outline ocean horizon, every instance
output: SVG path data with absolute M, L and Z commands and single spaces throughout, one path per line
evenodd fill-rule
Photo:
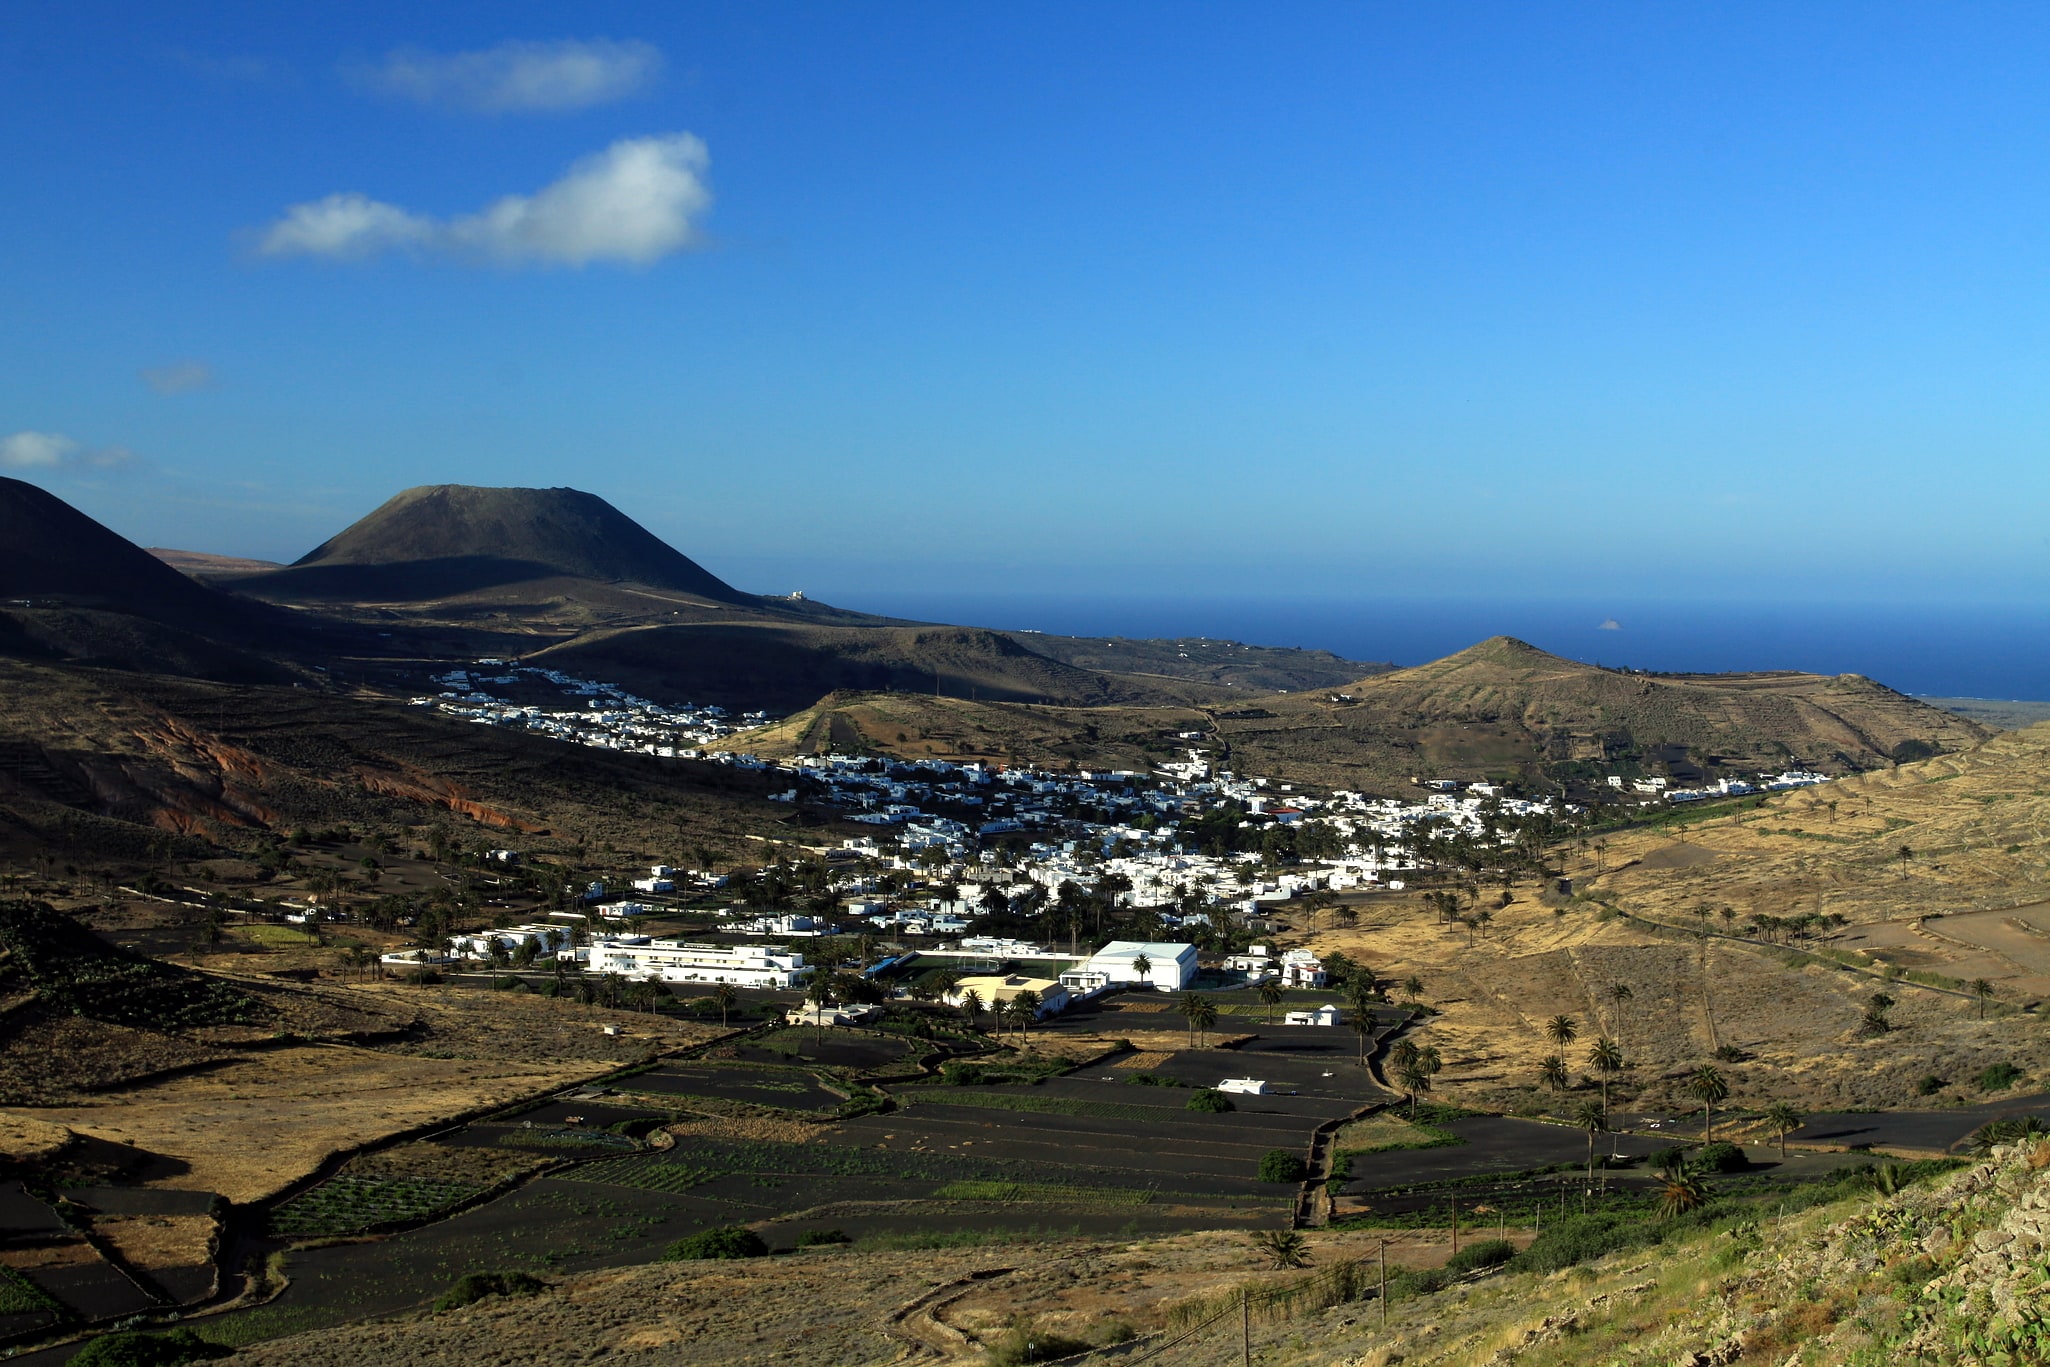
M 836 606 L 920 620 L 1073 636 L 1206 637 L 1257 645 L 1327 650 L 1351 660 L 1415 666 L 1494 636 L 1510 635 L 1561 656 L 1590 663 L 1672 672 L 1799 670 L 1824 674 L 1857 673 L 1914 695 L 2002 700 L 2050 701 L 2050 606 L 2012 603 L 1771 603 L 1655 600 L 1331 599 L 884 592 L 849 595 Z

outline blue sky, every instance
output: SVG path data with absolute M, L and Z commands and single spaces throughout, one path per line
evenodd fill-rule
M 1220 5 L 1176 4 L 41 6 L 14 10 L 0 45 L 0 461 L 141 541 L 288 560 L 412 483 L 567 484 L 599 492 L 741 586 L 847 601 L 908 590 L 1148 593 L 1655 595 L 1966 601 L 2039 597 L 2050 588 L 2050 261 L 2050 11 L 2039 5 Z

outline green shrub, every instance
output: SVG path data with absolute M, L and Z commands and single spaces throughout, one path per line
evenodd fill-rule
M 1431 1294 L 1443 1289 L 1450 1279 L 1443 1269 L 1433 1268 L 1404 1272 L 1390 1277 L 1387 1286 L 1388 1301 L 1392 1304 L 1412 1297 Z
M 1940 1092 L 1945 1085 L 1944 1080 L 1930 1073 L 1918 1081 L 1916 1090 L 1919 1096 L 1930 1096 Z
M 1301 1156 L 1286 1150 L 1274 1149 L 1263 1155 L 1259 1164 L 1258 1179 L 1265 1182 L 1286 1183 L 1299 1183 L 1308 1176 L 1307 1167 Z
M 1688 1165 L 1697 1172 L 1728 1173 L 1743 1171 L 1751 1165 L 1741 1146 L 1728 1142 L 1718 1141 L 1701 1146 L 1692 1154 Z
M 454 1310 L 493 1296 L 516 1297 L 532 1296 L 547 1288 L 547 1283 L 527 1273 L 514 1272 L 467 1273 L 435 1302 L 434 1309 L 438 1312 Z
M 1130 1075 L 1126 1080 L 1128 1084 L 1161 1087 L 1188 1087 L 1190 1084 L 1168 1076 L 1149 1072 L 1138 1072 Z
M 1222 1113 L 1234 1111 L 1235 1105 L 1228 1096 L 1216 1089 L 1202 1089 L 1194 1092 L 1185 1103 L 1185 1109 L 1189 1111 L 1208 1113 Z
M 1492 1239 L 1468 1245 L 1452 1256 L 1444 1266 L 1448 1273 L 1454 1274 L 1499 1266 L 1508 1262 L 1515 1256 L 1516 1250 L 1511 1243 L 1503 1239 Z
M 795 1246 L 801 1248 L 849 1244 L 853 1239 L 840 1229 L 815 1229 L 805 1231 L 799 1234 L 795 1241 Z
M 1091 1344 L 1046 1331 L 1028 1323 L 1016 1323 L 998 1336 L 989 1347 L 987 1361 L 994 1367 L 1023 1367 L 1027 1364 L 1046 1362 L 1076 1354 L 1089 1348 Z
M 742 1225 L 707 1230 L 678 1241 L 670 1246 L 663 1256 L 665 1261 L 736 1259 L 764 1256 L 770 1251 L 758 1234 Z
M 1997 1091 L 2006 1089 L 2023 1076 L 2021 1070 L 2008 1062 L 2002 1061 L 1989 1066 L 1978 1074 L 1976 1080 L 1979 1089 L 1983 1091 Z
M 1608 1212 L 1572 1216 L 1545 1227 L 1540 1235 L 1515 1260 L 1519 1269 L 1543 1272 L 1556 1271 L 1594 1260 L 1617 1251 L 1656 1243 L 1660 1235 L 1654 1223 L 1638 1213 Z
M 187 1363 L 228 1356 L 232 1349 L 205 1341 L 189 1328 L 179 1328 L 163 1334 L 127 1331 L 108 1334 L 91 1342 L 69 1361 L 82 1367 L 180 1367 Z

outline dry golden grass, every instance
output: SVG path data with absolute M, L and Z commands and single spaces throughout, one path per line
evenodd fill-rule
M 393 1134 L 577 1082 L 609 1070 L 610 1064 L 426 1059 L 332 1046 L 284 1050 L 105 1097 L 94 1104 L 51 1108 L 44 1117 L 84 1134 L 146 1150 L 181 1163 L 185 1171 L 158 1179 L 150 1185 L 215 1191 L 237 1203 L 254 1202 L 275 1195 L 337 1153 Z
M 64 1127 L 24 1113 L 0 1111 L 0 1162 L 28 1165 L 42 1162 L 55 1155 L 71 1141 L 71 1132 Z
M 604 1074 L 655 1049 L 707 1038 L 712 1029 L 529 996 L 372 987 L 357 990 L 367 1005 L 384 1001 L 417 1010 L 424 1028 L 420 1040 L 390 1047 L 314 1046 L 264 1051 L 210 1069 L 39 1110 L 36 1119 L 174 1159 L 185 1170 L 159 1179 L 156 1186 L 216 1191 L 234 1202 L 250 1202 L 272 1196 L 341 1151 L 477 1110 L 503 1105 Z M 605 1036 L 602 1024 L 622 1024 L 622 1036 Z
M 460 1311 L 357 1325 L 293 1337 L 239 1350 L 251 1363 L 325 1367 L 372 1361 L 404 1367 L 466 1367 L 479 1362 L 539 1362 L 615 1356 L 678 1364 L 750 1364 L 792 1361 L 847 1365 L 920 1360 L 985 1361 L 981 1341 L 1020 1317 L 1083 1339 L 1114 1318 L 1142 1332 L 1166 1323 L 1177 1304 L 1283 1274 L 1269 1274 L 1247 1231 L 1209 1231 L 1138 1241 L 1054 1240 L 931 1252 L 825 1249 L 775 1259 L 773 1267 L 751 1262 L 645 1266 L 573 1277 L 535 1300 L 486 1301 Z M 1388 1231 L 1390 1269 L 1440 1264 L 1451 1251 L 1446 1231 Z M 1377 1254 L 1381 1233 L 1310 1231 L 1308 1237 L 1316 1266 Z M 1216 1347 L 1237 1352 L 1236 1336 L 1220 1333 Z M 968 1283 L 967 1273 L 996 1273 Z
M 151 1270 L 204 1267 L 212 1261 L 211 1243 L 217 1226 L 211 1217 L 203 1215 L 96 1216 L 92 1222 L 93 1233 L 107 1240 L 123 1260 L 136 1267 Z
M 1725 1044 L 1754 1057 L 1727 1067 L 1741 1106 L 1779 1097 L 1811 1109 L 1936 1104 L 1966 1096 L 1958 1087 L 1985 1065 L 2006 1059 L 2039 1077 L 2050 1076 L 2050 1039 L 2034 1017 L 1999 1011 L 1980 1023 L 1974 1001 L 1879 977 L 1885 967 L 1991 979 L 2011 1004 L 2050 972 L 2050 937 L 2037 937 L 2050 845 L 2050 725 L 1998 737 L 1973 751 L 1776 797 L 1754 811 L 1703 821 L 1683 833 L 1640 831 L 1608 836 L 1606 850 L 1562 850 L 1578 889 L 1595 897 L 1553 907 L 1522 891 L 1480 938 L 1442 922 L 1416 895 L 1364 898 L 1358 927 L 1294 937 L 1355 956 L 1386 976 L 1423 978 L 1425 1000 L 1442 1009 L 1417 1035 L 1440 1048 L 1448 1064 L 1435 1083 L 1446 1099 L 1480 1105 L 1556 1110 L 1572 1100 L 1538 1090 L 1538 1063 L 1556 1049 L 1543 1031 L 1552 1016 L 1572 1016 L 1581 1036 L 1564 1050 L 1577 1082 L 1586 1075 L 1586 1047 L 1598 1033 L 1618 1037 L 1632 1063 L 1617 1094 L 1643 1109 L 1687 1109 L 1675 1082 Z M 1728 929 L 1724 906 L 1738 917 L 1832 911 L 1853 924 L 1813 947 L 1866 954 L 1873 974 L 1789 961 L 1784 951 L 1743 939 L 1654 932 L 1615 910 L 1695 931 Z M 1874 1038 L 1859 1033 L 1867 999 L 1882 987 L 1896 999 L 1894 1032 Z M 1951 1083 L 1931 1100 L 1914 1089 L 1924 1075 Z M 1633 994 L 1619 1005 L 1609 993 L 1619 983 Z M 1917 852 L 1902 877 L 1901 845 Z

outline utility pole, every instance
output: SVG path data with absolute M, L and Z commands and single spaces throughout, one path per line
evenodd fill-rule
M 1456 1256 L 1459 1249 L 1459 1233 L 1457 1204 L 1456 1199 L 1450 1203 L 1451 1209 L 1451 1253 Z
M 1379 1294 L 1380 1316 L 1383 1329 L 1385 1330 L 1388 1316 L 1386 1256 L 1387 1239 L 1383 1238 L 1380 1243 L 1379 1252 Z
M 1250 1302 L 1249 1289 L 1242 1286 L 1241 1292 L 1242 1328 L 1242 1357 L 1243 1367 L 1251 1367 L 1250 1328 Z

